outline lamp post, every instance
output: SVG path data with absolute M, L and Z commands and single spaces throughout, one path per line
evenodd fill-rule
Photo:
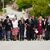
M 4 13 L 4 0 L 1 0 L 1 1 L 3 4 L 3 15 Z

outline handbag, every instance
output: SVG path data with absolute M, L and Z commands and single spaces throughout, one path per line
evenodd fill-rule
M 35 31 L 36 35 L 38 32 L 38 30 L 36 28 Z

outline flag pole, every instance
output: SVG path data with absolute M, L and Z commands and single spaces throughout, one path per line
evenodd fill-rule
M 4 0 L 1 0 L 2 4 L 3 4 L 2 7 L 2 8 L 4 14 Z

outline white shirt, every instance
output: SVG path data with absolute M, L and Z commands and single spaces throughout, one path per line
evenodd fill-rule
M 18 27 L 18 20 L 14 20 L 16 21 L 12 21 L 13 27 L 14 28 Z

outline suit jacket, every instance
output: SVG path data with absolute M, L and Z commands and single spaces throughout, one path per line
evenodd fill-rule
M 13 26 L 11 19 L 10 21 L 10 18 L 8 23 L 6 18 L 4 21 L 4 26 L 6 31 L 12 30 L 10 29 L 14 27 Z
M 35 27 L 35 20 L 31 19 L 31 21 L 30 22 L 28 18 L 26 21 L 26 22 L 27 27 L 25 28 L 29 31 L 30 29 L 30 31 L 34 29 L 33 28 Z

